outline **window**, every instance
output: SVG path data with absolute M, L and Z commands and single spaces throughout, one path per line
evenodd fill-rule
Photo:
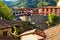
M 15 13 L 18 14 L 18 12 Z
M 22 13 L 24 13 L 23 11 Z
M 42 11 L 44 12 L 44 7 Z
M 51 9 L 51 14 L 52 12 L 52 7 Z
M 47 7 L 47 11 L 48 13 L 48 9 Z
M 21 14 L 21 12 L 18 13 Z
M 15 12 L 13 12 L 13 15 L 15 15 Z
M 7 36 L 7 31 L 4 31 L 3 34 L 3 36 Z
M 12 26 L 12 34 L 14 32 L 14 28 Z
M 17 25 L 15 25 L 15 27 L 20 27 Z

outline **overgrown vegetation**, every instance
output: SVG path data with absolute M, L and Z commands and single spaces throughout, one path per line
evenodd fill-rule
M 15 35 L 13 35 L 15 38 L 20 37 L 18 35 L 16 26 L 12 27 L 14 28 L 14 33 L 13 34 Z
M 59 23 L 59 19 L 60 17 L 55 14 L 51 13 L 53 14 L 49 14 L 48 17 L 48 21 L 47 22 L 49 26 L 53 26 L 58 24 Z

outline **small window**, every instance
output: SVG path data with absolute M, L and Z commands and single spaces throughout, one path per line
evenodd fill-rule
M 47 7 L 47 11 L 48 13 L 48 9 Z
M 14 15 L 15 15 L 14 11 L 13 14 Z
M 18 14 L 18 12 L 15 13 Z
M 52 9 L 51 7 L 51 14 L 53 10 Z
M 12 26 L 12 34 L 14 32 L 14 28 Z
M 20 12 L 19 12 L 20 14 L 22 13 Z
M 57 12 L 57 8 L 55 8 L 55 15 Z
M 42 11 L 44 12 L 44 7 Z
M 7 36 L 7 31 L 4 31 L 3 34 L 3 36 Z
M 23 11 L 22 13 L 24 13 Z
M 20 27 L 17 25 L 15 25 L 15 27 Z

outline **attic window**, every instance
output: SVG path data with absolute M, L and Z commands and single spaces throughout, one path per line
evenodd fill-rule
M 7 31 L 4 31 L 3 34 L 3 36 L 7 36 Z

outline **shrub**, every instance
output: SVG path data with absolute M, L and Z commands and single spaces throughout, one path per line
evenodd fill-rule
M 58 22 L 59 16 L 58 16 L 55 14 L 49 14 L 48 16 L 48 20 L 50 25 L 54 25 L 58 24 Z

